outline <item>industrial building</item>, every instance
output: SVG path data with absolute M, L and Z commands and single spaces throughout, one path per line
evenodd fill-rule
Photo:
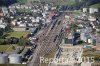
M 0 64 L 3 64 L 8 63 L 8 54 L 0 54 Z
M 95 46 L 96 44 L 96 38 L 89 33 L 89 32 L 84 29 L 84 30 L 80 32 L 80 39 L 85 42 L 88 43 L 89 43 Z
M 22 55 L 20 54 L 13 54 L 9 55 L 8 59 L 9 57 L 9 63 L 14 64 L 21 64 L 22 62 Z
M 4 64 L 8 63 L 13 64 L 21 64 L 22 62 L 22 55 L 20 54 L 10 54 L 0 53 L 0 64 Z

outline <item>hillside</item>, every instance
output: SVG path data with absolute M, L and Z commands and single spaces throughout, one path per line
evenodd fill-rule
M 98 3 L 96 4 L 89 6 L 95 8 L 100 8 L 100 3 Z
M 56 5 L 67 5 L 69 7 L 74 8 L 78 8 L 78 9 L 82 7 L 88 7 L 89 6 L 97 3 L 100 2 L 100 0 L 0 0 L 0 6 L 8 6 L 15 3 L 24 3 L 22 4 L 26 3 L 26 4 L 33 1 L 39 1 L 43 2 L 48 3 L 52 2 L 53 3 Z M 98 3 L 97 5 L 91 6 L 92 7 L 98 6 L 99 7 Z
M 29 1 L 27 0 L 17 0 L 18 3 L 27 3 Z
M 35 1 L 39 1 L 47 3 L 51 3 L 50 2 L 57 4 L 55 5 L 70 5 L 68 6 L 74 5 L 78 2 L 81 2 L 82 0 L 17 0 L 17 2 L 22 3 L 26 3 L 28 1 L 28 2 L 31 1 L 29 2 Z
M 72 5 L 76 4 L 76 0 L 42 0 L 40 1 L 48 2 L 52 2 L 56 4 L 57 5 Z
M 76 1 L 74 0 L 58 0 L 58 3 L 56 4 L 61 5 L 69 5 L 69 6 L 77 4 L 76 3 Z

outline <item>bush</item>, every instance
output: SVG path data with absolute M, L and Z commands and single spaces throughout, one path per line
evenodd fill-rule
M 19 39 L 18 45 L 21 46 L 25 46 L 27 41 L 28 41 L 28 40 L 22 37 Z
M 0 39 L 0 45 L 3 45 L 4 43 L 4 39 Z

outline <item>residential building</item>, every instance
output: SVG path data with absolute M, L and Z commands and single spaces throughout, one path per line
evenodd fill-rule
M 96 12 L 98 12 L 98 8 L 89 8 L 89 13 L 92 14 Z

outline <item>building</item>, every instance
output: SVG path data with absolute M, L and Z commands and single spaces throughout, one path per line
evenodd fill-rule
M 26 31 L 26 27 L 16 27 L 12 29 L 15 31 Z
M 4 16 L 2 9 L 1 7 L 0 10 L 0 16 Z
M 84 41 L 85 42 L 87 42 L 88 38 L 91 38 L 87 36 L 89 36 L 89 35 L 85 33 L 81 33 L 80 35 L 80 39 Z
M 100 51 L 100 37 L 97 37 L 96 40 L 96 47 L 95 45 L 96 50 Z
M 83 8 L 83 12 L 86 13 L 87 12 L 87 8 Z
M 52 7 L 51 10 L 56 10 L 58 8 L 56 7 Z
M 87 33 L 81 33 L 80 36 L 81 40 L 83 40 L 83 41 L 91 44 L 95 46 L 96 44 L 96 38 L 91 35 Z
M 98 12 L 98 8 L 89 8 L 89 13 L 92 14 L 96 12 Z
M 13 54 L 9 55 L 8 59 L 9 57 L 9 63 L 14 64 L 21 64 L 22 62 L 22 55 L 20 54 Z
M 0 64 L 3 64 L 8 63 L 8 54 L 0 54 Z
M 71 32 L 68 36 L 66 35 L 64 35 L 68 37 L 66 37 L 62 40 L 63 44 L 69 44 L 73 45 L 74 43 L 74 36 L 72 34 Z
M 88 43 L 89 43 L 95 46 L 96 44 L 96 39 L 94 37 L 90 37 L 92 38 L 88 39 Z
M 48 11 L 49 9 L 49 5 L 47 3 L 44 7 L 45 11 Z
M 69 34 L 68 37 L 66 37 L 64 38 L 59 46 L 59 48 L 56 53 L 54 57 L 55 60 L 55 58 L 59 60 L 60 61 L 57 61 L 53 63 L 50 64 L 50 66 L 74 66 L 75 63 L 81 63 L 82 61 L 81 57 L 83 52 L 83 49 L 82 48 L 84 47 L 80 46 L 73 46 L 72 41 L 73 37 L 72 34 Z
M 5 28 L 7 26 L 4 24 L 0 24 L 0 28 Z
M 14 26 L 16 26 L 17 20 L 13 20 L 12 22 L 11 20 L 11 24 Z
M 8 11 L 7 7 L 2 7 L 2 10 L 5 17 L 8 13 Z
M 95 17 L 91 16 L 90 17 L 89 15 L 88 20 L 93 22 L 97 20 Z
M 8 24 L 4 22 L 4 19 L 0 19 L 0 28 L 5 28 L 7 25 Z

